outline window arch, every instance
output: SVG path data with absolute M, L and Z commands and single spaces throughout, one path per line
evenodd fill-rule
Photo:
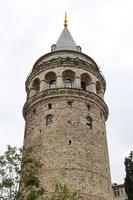
M 45 76 L 45 80 L 48 82 L 50 90 L 51 89 L 55 89 L 56 87 L 56 73 L 54 72 L 48 72 Z
M 66 88 L 72 88 L 72 86 L 75 76 L 75 72 L 74 72 L 71 70 L 66 70 L 64 71 L 63 71 L 62 75 L 65 85 Z
M 40 89 L 40 80 L 41 79 L 37 78 L 33 80 L 32 84 L 32 88 L 38 92 Z
M 53 124 L 53 115 L 48 115 L 46 118 L 46 126 L 49 127 Z
M 92 128 L 92 119 L 89 117 L 87 117 L 86 120 L 86 127 L 90 129 Z
M 67 79 L 69 79 L 73 81 L 75 77 L 75 72 L 71 70 L 68 69 L 68 70 L 63 71 L 62 75 L 64 80 Z
M 90 75 L 86 73 L 82 73 L 81 76 L 81 88 L 82 90 L 86 90 L 88 88 L 86 88 L 88 84 L 92 81 L 92 79 Z

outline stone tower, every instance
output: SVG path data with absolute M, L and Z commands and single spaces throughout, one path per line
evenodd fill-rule
M 104 100 L 104 95 L 106 87 L 105 80 L 98 67 L 95 61 L 87 55 L 81 52 L 81 47 L 76 45 L 67 27 L 67 19 L 65 18 L 64 28 L 56 44 L 52 45 L 51 52 L 44 55 L 36 61 L 31 72 L 26 81 L 26 85 L 27 99 L 23 109 L 23 113 L 26 123 L 25 127 L 24 146 L 27 147 L 32 146 L 34 154 L 40 159 L 43 164 L 39 177 L 44 188 L 51 192 L 56 182 L 66 183 L 71 189 L 80 191 L 83 200 L 112 200 L 112 192 L 107 144 L 105 122 L 108 116 L 108 108 Z

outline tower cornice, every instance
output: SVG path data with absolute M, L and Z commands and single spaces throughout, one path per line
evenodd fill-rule
M 49 53 L 41 57 L 34 65 L 32 71 L 28 77 L 27 78 L 26 83 L 26 87 L 32 79 L 39 74 L 45 70 L 51 69 L 64 66 L 70 67 L 81 68 L 86 70 L 92 73 L 98 78 L 100 79 L 103 85 L 104 91 L 106 90 L 106 82 L 104 78 L 104 77 L 99 69 L 99 68 L 93 59 L 85 54 L 71 51 L 60 51 L 57 53 L 58 52 Z M 54 54 L 54 58 L 53 56 Z
M 80 89 L 74 88 L 57 88 L 55 89 L 49 89 L 39 93 L 36 95 L 28 99 L 27 100 L 23 108 L 23 113 L 24 119 L 26 116 L 28 111 L 32 106 L 45 99 L 45 100 L 47 99 L 63 97 L 77 97 L 75 98 L 85 99 L 93 102 L 99 106 L 102 111 L 104 115 L 105 120 L 107 120 L 108 116 L 109 113 L 108 108 L 106 104 L 102 98 L 101 98 L 97 95 L 93 93 L 88 91 L 84 91 Z
M 40 66 L 43 62 L 44 61 L 45 63 L 45 60 L 49 60 L 49 57 L 55 56 L 58 55 L 58 56 L 63 53 L 71 53 L 78 56 L 78 55 L 83 56 L 89 63 L 89 60 L 92 64 L 94 66 L 98 69 L 96 70 L 99 70 L 98 65 L 96 63 L 91 57 L 84 53 L 80 52 L 78 52 L 70 50 L 62 50 L 58 51 L 50 52 L 42 56 L 37 60 L 33 66 L 32 72 L 33 70 L 34 72 L 34 69 Z

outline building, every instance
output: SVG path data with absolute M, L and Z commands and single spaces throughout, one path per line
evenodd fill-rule
M 108 108 L 104 100 L 104 95 L 106 87 L 106 82 L 95 61 L 87 55 L 81 52 L 81 46 L 77 46 L 67 27 L 67 20 L 65 17 L 64 28 L 56 44 L 52 45 L 51 52 L 44 55 L 36 61 L 31 72 L 26 81 L 26 85 L 27 99 L 23 109 L 23 113 L 26 123 L 25 127 L 24 146 L 25 148 L 32 147 L 35 155 L 44 164 L 40 171 L 39 178 L 43 187 L 51 193 L 56 182 L 66 183 L 72 190 L 80 190 L 81 200 L 110 200 L 113 198 L 111 182 L 109 161 L 107 144 L 105 123 L 108 117 Z
M 114 200 L 127 200 L 127 196 L 125 192 L 125 189 L 124 184 L 115 184 L 117 183 L 113 184 L 112 189 L 113 187 L 113 190 Z

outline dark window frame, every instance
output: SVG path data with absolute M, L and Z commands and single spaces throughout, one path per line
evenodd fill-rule
M 91 117 L 87 117 L 86 120 L 86 127 L 90 129 L 92 129 L 92 121 Z
M 46 125 L 47 127 L 51 127 L 53 123 L 53 115 L 48 115 L 46 118 Z
M 72 88 L 72 80 L 70 79 L 66 79 L 65 82 L 65 88 Z

